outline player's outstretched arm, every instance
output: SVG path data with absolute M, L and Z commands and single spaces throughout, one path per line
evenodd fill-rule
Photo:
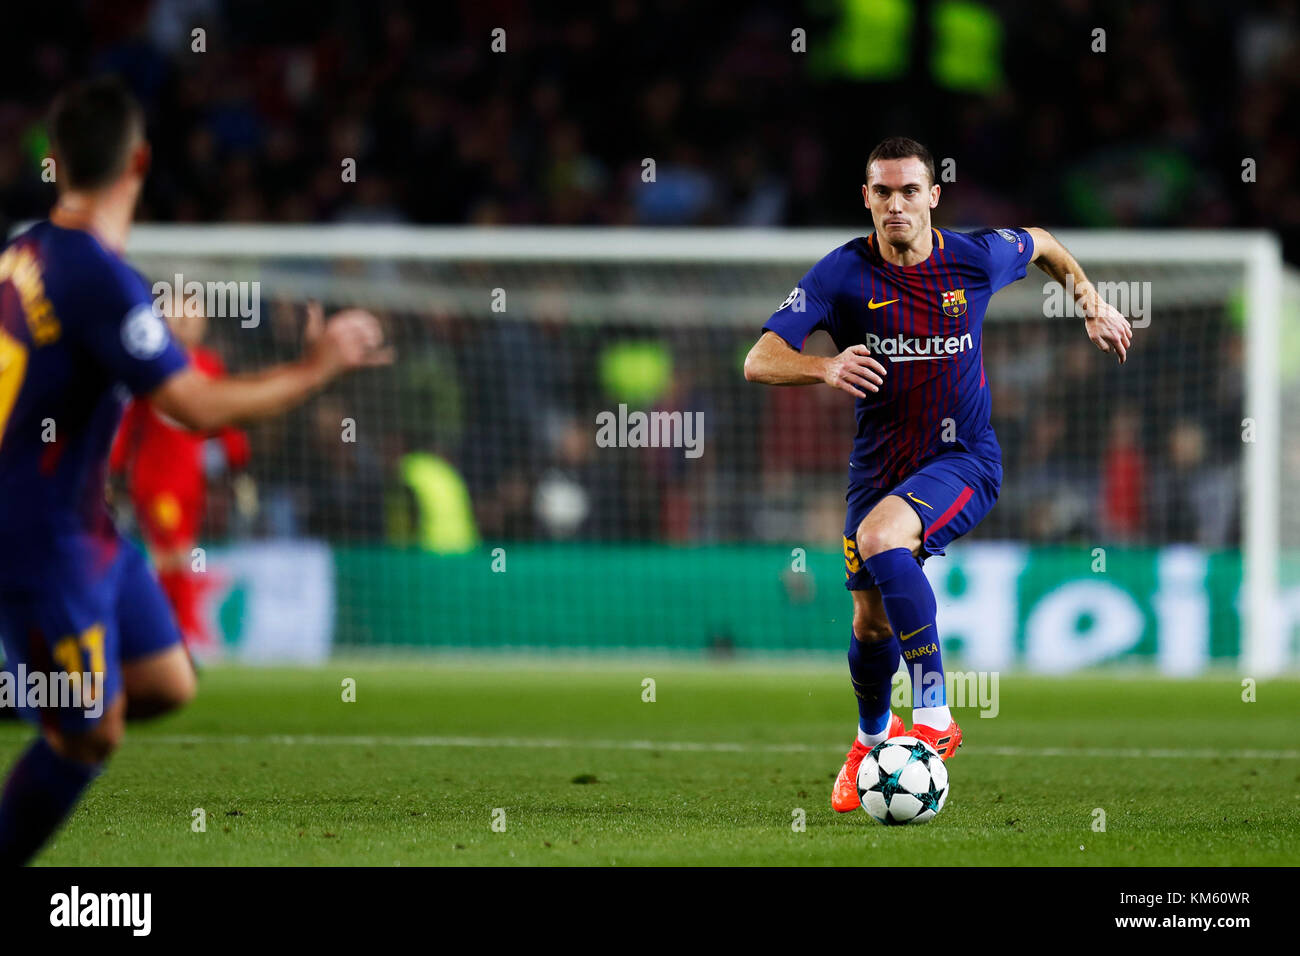
M 310 305 L 306 336 L 308 344 L 301 359 L 249 374 L 213 380 L 189 366 L 169 378 L 148 397 L 159 411 L 190 429 L 207 431 L 229 425 L 273 416 L 297 405 L 338 376 L 354 369 L 390 364 L 394 351 L 384 345 L 380 324 L 372 314 L 358 309 L 343 310 L 325 321 L 318 304 Z
M 1032 259 L 1044 272 L 1068 289 L 1067 277 L 1072 277 L 1071 282 L 1076 303 L 1085 318 L 1085 326 L 1088 336 L 1101 351 L 1115 354 L 1121 365 L 1126 359 L 1132 336 L 1132 326 L 1120 312 L 1104 300 L 1086 277 L 1080 265 L 1063 245 L 1045 229 L 1031 226 L 1028 230 L 1034 241 L 1034 254 Z
M 824 383 L 858 397 L 865 397 L 865 391 L 878 392 L 887 371 L 882 364 L 870 356 L 865 345 L 854 345 L 834 357 L 806 355 L 794 349 L 776 333 L 766 330 L 745 358 L 744 371 L 746 380 L 771 385 L 803 385 Z

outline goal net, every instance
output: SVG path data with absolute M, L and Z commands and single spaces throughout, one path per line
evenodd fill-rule
M 204 304 L 208 343 L 235 373 L 298 355 L 305 303 L 363 306 L 380 314 L 400 357 L 393 367 L 356 373 L 281 420 L 251 426 L 250 482 L 229 482 L 215 460 L 204 537 L 220 579 L 209 608 L 232 648 L 251 656 L 292 653 L 296 631 L 311 630 L 314 653 L 386 648 L 843 652 L 850 622 L 840 549 L 846 464 L 854 428 L 852 400 L 827 388 L 768 388 L 744 382 L 741 362 L 765 321 L 813 262 L 853 236 L 839 231 L 468 229 L 143 226 L 134 231 L 129 254 L 150 280 Z M 926 567 L 938 591 L 945 650 L 968 666 L 1056 671 L 1129 662 L 1185 674 L 1222 664 L 1261 674 L 1293 666 L 1300 574 L 1282 556 L 1300 543 L 1300 518 L 1281 506 L 1300 472 L 1300 441 L 1282 424 L 1300 410 L 1300 344 L 1288 334 L 1278 245 L 1264 234 L 1063 233 L 1061 237 L 1109 299 L 1137 325 L 1130 361 L 1122 368 L 1090 345 L 1067 297 L 1036 269 L 992 300 L 983 345 L 1006 476 L 998 506 L 976 531 Z M 821 334 L 808 348 L 832 351 Z

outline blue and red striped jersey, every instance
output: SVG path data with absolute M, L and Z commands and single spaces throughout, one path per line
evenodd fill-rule
M 990 401 L 982 354 L 982 326 L 989 300 L 999 289 L 1023 277 L 1033 254 L 1033 240 L 1025 229 L 988 229 L 966 234 L 934 229 L 932 253 L 926 261 L 906 268 L 890 264 L 880 255 L 874 235 L 849 241 L 816 263 L 764 326 L 799 351 L 813 330 L 826 330 L 840 351 L 861 343 L 889 370 L 880 391 L 856 400 L 857 433 L 850 463 L 850 483 L 882 488 L 892 487 L 943 451 L 963 450 L 1000 462 L 1001 451 L 990 422 Z
M 112 546 L 117 539 L 104 502 L 105 477 L 111 444 L 129 395 L 149 393 L 188 362 L 162 318 L 155 314 L 146 281 L 91 233 L 42 221 L 14 239 L 0 254 L 0 580 L 23 576 L 41 564 L 37 553 L 81 554 Z

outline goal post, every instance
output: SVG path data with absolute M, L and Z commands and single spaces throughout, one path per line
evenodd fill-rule
M 1246 443 L 1243 506 L 1243 563 L 1242 672 L 1248 675 L 1272 675 L 1286 667 L 1286 646 L 1291 637 L 1282 620 L 1278 584 L 1280 557 L 1282 407 L 1278 360 L 1282 349 L 1282 261 L 1280 243 L 1273 234 L 1259 234 L 1242 243 L 1245 260 L 1244 300 L 1246 347 L 1246 417 L 1242 428 L 1254 426 L 1253 440 Z
M 821 556 L 816 589 L 779 567 L 754 589 L 713 569 L 753 544 L 770 548 L 755 568 L 793 551 L 834 552 L 849 409 L 814 398 L 768 397 L 739 374 L 742 351 L 810 265 L 857 234 L 854 230 L 506 228 L 143 224 L 133 229 L 127 253 L 151 281 L 254 284 L 268 322 L 259 329 L 212 315 L 211 337 L 235 370 L 292 354 L 281 312 L 314 297 L 333 307 L 354 304 L 383 313 L 405 355 L 420 355 L 421 369 L 365 375 L 335 410 L 354 400 L 397 432 L 375 443 L 373 468 L 303 448 L 290 436 L 263 443 L 287 514 L 322 487 L 342 501 L 330 520 L 285 520 L 284 528 L 360 550 L 339 561 L 396 568 L 394 556 L 375 552 L 393 513 L 422 507 L 386 500 L 364 527 L 350 518 L 425 449 L 457 465 L 461 478 L 422 477 L 444 514 L 459 493 L 470 500 L 473 545 L 485 555 L 521 544 L 528 568 L 574 560 L 569 578 L 525 590 L 550 644 L 580 648 L 832 650 L 847 638 L 833 557 Z M 963 643 L 978 659 L 1050 669 L 1138 654 L 1177 674 L 1220 663 L 1257 677 L 1296 667 L 1292 639 L 1300 613 L 1281 593 L 1299 582 L 1282 555 L 1300 544 L 1281 513 L 1289 482 L 1300 482 L 1300 455 L 1283 463 L 1289 377 L 1282 260 L 1276 236 L 1259 232 L 1063 231 L 1056 234 L 1103 289 L 1128 296 L 1143 312 L 1125 379 L 1073 346 L 1082 339 L 1037 269 L 996 296 L 988 312 L 985 351 L 999 436 L 1009 454 L 1002 500 L 959 556 L 1009 544 L 1040 586 L 1018 586 L 1005 635 L 994 637 L 952 615 L 951 632 L 971 629 Z M 386 570 L 338 590 L 345 644 L 409 643 L 421 617 L 460 635 L 433 645 L 488 647 L 492 628 L 480 631 L 455 600 L 493 604 L 506 596 L 438 562 L 418 566 L 471 589 L 444 601 L 385 589 Z M 1080 656 L 1036 634 L 1056 612 L 1028 607 L 1025 592 L 1087 594 L 1077 575 L 1053 579 L 1065 549 L 1086 554 L 1119 547 L 1108 581 L 1130 569 L 1155 596 L 1078 614 Z M 584 450 L 598 439 L 592 413 L 622 407 L 702 413 L 707 444 L 705 467 L 657 449 Z M 604 591 L 638 587 L 635 571 L 619 572 L 584 547 L 594 543 L 652 575 L 657 587 L 683 590 L 621 609 Z M 1177 610 L 1189 555 L 1219 579 L 1203 613 Z M 1104 499 L 1131 470 L 1146 483 L 1115 507 Z M 260 524 L 227 536 L 272 537 L 278 532 L 265 514 Z M 360 604 L 391 600 L 412 602 L 394 613 Z M 755 635 L 765 627 L 787 632 L 769 645 Z M 422 542 L 418 518 L 407 522 L 407 542 Z M 749 615 L 722 607 L 723 596 L 754 609 Z M 438 540 L 427 528 L 423 549 L 440 555 Z M 675 576 L 673 557 L 692 569 L 684 581 Z M 589 592 L 576 580 L 586 569 L 597 581 Z

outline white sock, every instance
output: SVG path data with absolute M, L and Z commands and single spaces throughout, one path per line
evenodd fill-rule
M 913 724 L 921 724 L 940 731 L 946 730 L 953 721 L 949 707 L 945 706 L 914 708 L 913 713 Z
M 886 722 L 885 728 L 880 733 L 874 734 L 869 734 L 863 731 L 859 725 L 857 736 L 857 740 L 869 749 L 873 747 L 887 739 L 889 734 L 889 727 L 893 720 L 892 710 Z

